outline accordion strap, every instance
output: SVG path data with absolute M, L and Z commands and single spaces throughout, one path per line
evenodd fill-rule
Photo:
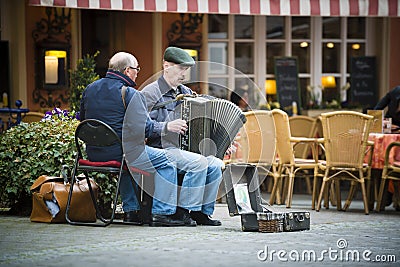
M 175 99 L 170 100 L 159 103 L 153 106 L 152 111 L 155 110 L 162 108 L 171 103 L 176 102 L 181 100 L 185 97 L 195 97 L 195 95 L 185 94 L 180 94 L 176 96 Z

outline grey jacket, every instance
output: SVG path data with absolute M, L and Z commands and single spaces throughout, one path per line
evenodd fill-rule
M 183 85 L 179 85 L 178 88 L 179 92 L 169 86 L 162 75 L 158 80 L 144 87 L 141 92 L 145 96 L 150 117 L 157 122 L 166 122 L 181 118 L 180 111 L 180 105 L 183 101 L 173 101 L 176 97 L 177 94 L 193 94 L 193 91 L 189 88 Z M 159 127 L 155 124 L 153 130 L 147 140 L 147 144 L 150 146 L 160 148 L 175 147 L 179 147 L 179 134 L 170 132 L 166 133 L 166 127 Z M 156 106 L 165 102 L 166 105 L 157 108 Z M 159 124 L 161 126 L 165 125 Z

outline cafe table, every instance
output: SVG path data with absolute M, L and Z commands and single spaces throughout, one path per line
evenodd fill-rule
M 372 158 L 372 166 L 370 166 L 374 169 L 380 169 L 382 170 L 384 166 L 385 154 L 386 149 L 389 144 L 396 141 L 400 141 L 400 133 L 387 134 L 379 133 L 370 133 L 368 139 L 374 143 L 374 150 Z M 396 160 L 400 160 L 400 149 L 398 148 L 392 150 L 389 156 L 389 162 L 392 163 L 396 158 Z
M 373 186 L 374 193 L 369 195 L 375 198 L 368 198 L 377 200 L 378 188 L 379 182 L 382 171 L 384 167 L 385 155 L 386 149 L 391 142 L 400 141 L 400 133 L 370 133 L 368 140 L 374 142 L 374 147 L 371 166 L 372 168 L 372 173 L 371 177 Z M 389 155 L 389 162 L 391 163 L 396 160 L 396 161 L 400 161 L 400 148 L 394 148 Z M 370 206 L 374 207 L 373 206 L 374 202 L 370 200 Z M 367 162 L 368 154 L 365 158 L 365 162 Z

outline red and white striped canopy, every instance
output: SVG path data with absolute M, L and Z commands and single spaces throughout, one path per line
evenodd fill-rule
M 400 0 L 29 0 L 30 5 L 48 6 L 91 9 L 102 9 L 132 11 L 165 12 L 194 13 L 240 14 L 243 15 L 269 15 L 292 16 L 361 16 L 400 17 Z

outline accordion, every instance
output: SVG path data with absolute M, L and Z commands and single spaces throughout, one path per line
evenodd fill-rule
M 223 159 L 225 153 L 233 141 L 240 129 L 247 120 L 239 107 L 227 100 L 217 98 L 210 96 L 201 95 L 196 97 L 184 97 L 182 101 L 180 113 L 182 119 L 186 121 L 188 125 L 188 129 L 185 134 L 180 136 L 180 149 L 201 154 L 205 156 L 213 155 L 218 158 Z

